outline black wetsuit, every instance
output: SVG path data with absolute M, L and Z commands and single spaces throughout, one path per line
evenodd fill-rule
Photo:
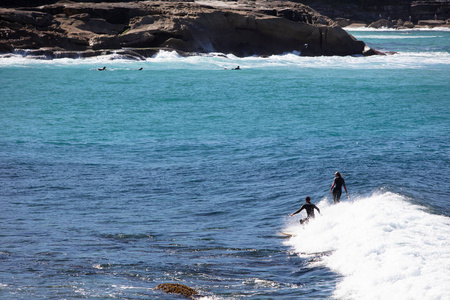
M 342 193 L 342 186 L 345 185 L 345 182 L 343 178 L 341 177 L 336 177 L 334 180 L 334 185 L 335 185 L 333 189 L 333 202 L 335 203 L 340 202 L 340 198 Z
M 300 212 L 304 209 L 306 210 L 307 214 L 307 218 L 300 220 L 300 223 L 303 224 L 304 222 L 308 222 L 310 218 L 315 218 L 314 209 L 317 209 L 319 213 L 321 213 L 320 212 L 319 208 L 315 205 L 310 203 L 307 203 L 303 205 L 302 206 L 299 210 L 294 213 L 294 215 Z

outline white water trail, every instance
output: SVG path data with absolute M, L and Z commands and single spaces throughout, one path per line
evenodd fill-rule
M 300 257 L 308 257 L 320 254 L 320 259 L 315 259 L 311 266 L 324 266 L 342 275 L 342 279 L 337 285 L 333 297 L 339 299 L 450 299 L 450 218 L 426 212 L 422 207 L 411 204 L 403 196 L 387 192 L 330 206 L 326 200 L 322 200 L 318 205 L 323 213 L 303 229 L 298 223 L 289 225 L 283 230 L 297 234 L 286 242 Z

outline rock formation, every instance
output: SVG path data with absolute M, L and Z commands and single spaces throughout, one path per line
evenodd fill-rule
M 181 284 L 168 283 L 164 283 L 159 285 L 154 289 L 159 290 L 161 290 L 167 293 L 176 294 L 183 296 L 187 298 L 191 298 L 191 299 L 195 296 L 199 294 L 197 291 L 185 285 Z
M 450 18 L 450 1 L 446 0 L 422 0 L 418 1 L 414 1 L 411 3 L 410 14 L 413 15 L 416 20 L 431 20 L 435 18 L 443 21 Z
M 322 14 L 326 15 L 336 21 L 340 26 L 363 27 L 368 25 L 373 28 L 379 28 L 380 22 L 385 23 L 383 27 L 399 29 L 444 27 L 450 27 L 450 1 L 446 0 L 422 0 L 418 1 L 406 0 L 374 0 L 370 1 L 358 0 L 304 0 L 304 2 Z
M 334 19 L 338 18 L 367 23 L 372 23 L 382 18 L 386 19 L 408 18 L 411 0 L 400 0 L 390 1 L 386 0 L 382 1 L 356 1 L 342 0 L 328 1 L 324 3 L 319 1 L 309 0 L 306 3 L 321 13 L 326 15 Z
M 318 13 L 306 5 L 292 2 L 252 2 L 251 6 L 232 2 L 205 1 L 201 2 L 163 2 L 143 1 L 139 2 L 95 3 L 83 3 L 63 2 L 31 8 L 0 8 L 0 52 L 10 52 L 27 49 L 28 53 L 50 57 L 82 57 L 105 54 L 115 51 L 137 58 L 151 56 L 161 49 L 171 49 L 183 54 L 217 52 L 230 53 L 240 56 L 280 54 L 286 52 L 297 51 L 306 56 L 339 55 L 359 55 L 365 53 L 366 45 L 335 25 L 334 21 Z

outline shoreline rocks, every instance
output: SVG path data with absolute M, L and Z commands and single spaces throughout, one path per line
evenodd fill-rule
M 404 21 L 401 19 L 396 20 L 392 20 L 380 19 L 380 20 L 373 22 L 369 24 L 360 21 L 344 20 L 338 20 L 338 24 L 344 28 L 365 28 L 363 27 L 378 29 L 397 29 L 401 30 L 418 29 L 428 29 L 432 30 L 438 28 L 450 28 L 450 20 L 419 20 L 416 25 L 410 21 Z
M 360 55 L 371 53 L 363 41 L 358 41 L 329 18 L 318 13 L 310 7 L 300 3 L 285 1 L 260 2 L 255 1 L 250 4 L 220 1 L 178 2 L 155 2 L 151 1 L 102 3 L 76 3 L 67 1 L 31 8 L 0 8 L 0 52 L 11 53 L 22 51 L 29 54 L 47 57 L 84 57 L 121 52 L 134 59 L 141 59 L 153 55 L 162 49 L 177 51 L 182 55 L 189 55 L 213 52 L 231 53 L 237 56 L 265 56 L 297 51 L 303 56 Z
M 447 0 L 422 0 L 418 1 L 406 0 L 399 0 L 395 1 L 391 0 L 379 1 L 353 1 L 347 0 L 325 1 L 325 5 L 323 1 L 313 0 L 305 0 L 307 4 L 322 14 L 326 15 L 336 21 L 340 26 L 353 27 L 366 27 L 381 20 L 386 20 L 392 23 L 389 28 L 401 29 L 424 28 L 431 28 L 439 27 L 450 28 L 450 2 Z M 434 20 L 439 22 L 429 22 L 429 20 Z M 376 28 L 375 23 L 371 28 Z
M 288 1 L 239 0 L 235 1 L 192 0 L 182 1 L 116 1 L 102 2 L 98 1 L 82 2 L 64 0 L 54 3 L 50 0 L 42 0 L 41 3 L 51 3 L 35 7 L 0 8 L 0 53 L 13 53 L 45 59 L 69 57 L 79 58 L 110 54 L 138 60 L 154 55 L 161 50 L 175 51 L 184 56 L 218 52 L 240 56 L 267 56 L 297 51 L 302 56 L 362 55 L 366 56 L 384 54 L 366 46 L 363 41 L 359 41 L 342 29 L 358 27 L 404 29 L 450 27 L 450 20 L 429 20 L 423 20 L 413 23 L 410 17 L 405 20 L 401 18 L 396 19 L 375 17 L 373 9 L 371 13 L 357 9 L 355 5 L 340 5 L 321 7 L 333 16 L 339 15 L 334 20 L 301 3 Z M 411 11 L 415 12 L 415 16 L 429 16 L 438 8 L 442 17 L 449 10 L 443 1 L 424 1 L 403 1 L 391 7 L 382 9 L 396 16 L 405 15 Z M 345 18 L 347 16 L 360 17 L 364 20 Z M 356 8 L 350 13 L 349 6 Z M 373 22 L 363 21 L 375 19 Z

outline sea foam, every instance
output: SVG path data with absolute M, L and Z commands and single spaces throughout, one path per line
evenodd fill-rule
M 34 59 L 31 57 L 14 54 L 0 55 L 0 68 L 7 67 L 29 68 L 37 66 L 56 67 L 87 68 L 94 71 L 106 65 L 106 71 L 122 70 L 134 70 L 142 67 L 146 70 L 173 70 L 177 69 L 188 70 L 231 70 L 240 65 L 241 70 L 258 69 L 363 69 L 385 69 L 389 70 L 396 69 L 417 69 L 433 67 L 446 68 L 450 65 L 450 53 L 444 52 L 400 52 L 394 55 L 379 55 L 367 57 L 355 56 L 330 56 L 308 57 L 302 56 L 297 52 L 288 53 L 263 57 L 254 56 L 246 57 L 237 57 L 231 54 L 213 53 L 202 55 L 183 57 L 174 52 L 161 51 L 157 54 L 143 61 L 126 59 L 121 56 L 109 55 L 81 59 L 61 58 L 49 60 Z
M 359 198 L 331 206 L 326 199 L 317 204 L 323 213 L 304 228 L 291 220 L 285 231 L 297 234 L 285 242 L 301 257 L 316 256 L 320 259 L 313 259 L 309 266 L 325 266 L 342 275 L 342 279 L 337 285 L 333 296 L 338 299 L 450 299 L 450 218 L 429 213 L 422 207 L 411 204 L 401 195 L 386 192 Z
M 377 32 L 429 32 L 449 32 L 450 28 L 446 27 L 436 27 L 430 28 L 426 27 L 406 28 L 399 29 L 395 28 L 383 28 L 361 27 L 354 27 L 348 26 L 350 27 L 344 27 L 343 29 L 351 33 L 352 32 L 356 31 Z

